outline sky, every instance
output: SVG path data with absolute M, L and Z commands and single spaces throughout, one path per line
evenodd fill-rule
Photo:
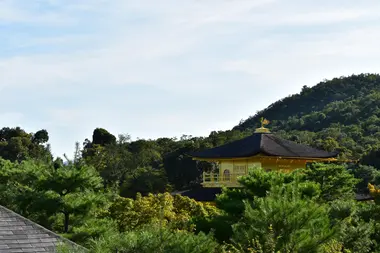
M 102 127 L 114 134 L 129 134 L 133 138 L 181 137 L 181 135 L 206 136 L 213 130 L 227 130 L 279 99 L 300 91 L 303 85 L 312 86 L 325 79 L 361 73 L 378 73 L 380 69 L 380 0 L 333 0 L 132 0 L 0 0 L 0 127 L 22 127 L 28 132 L 35 132 L 41 129 L 48 130 L 53 153 L 57 156 L 74 153 L 75 142 L 90 138 L 95 128 Z

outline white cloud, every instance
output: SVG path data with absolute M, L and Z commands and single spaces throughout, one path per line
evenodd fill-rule
M 360 10 L 350 9 L 348 10 L 339 10 L 331 11 L 315 12 L 299 13 L 293 16 L 293 15 L 286 17 L 282 20 L 278 21 L 277 20 L 278 24 L 285 24 L 289 25 L 290 24 L 295 25 L 300 24 L 305 25 L 312 24 L 310 25 L 323 24 L 328 24 L 345 21 L 350 20 L 356 20 L 363 17 L 367 17 L 367 16 L 375 13 L 368 9 L 364 10 Z
M 59 0 L 17 1 L 3 0 L 0 4 L 0 22 L 8 31 L 0 43 L 5 50 L 0 53 L 0 91 L 5 95 L 0 103 L 1 113 L 7 113 L 9 121 L 1 121 L 5 125 L 24 125 L 28 132 L 47 127 L 51 135 L 53 150 L 59 154 L 72 150 L 74 142 L 91 136 L 94 127 L 102 126 L 115 133 L 129 133 L 135 137 L 156 137 L 161 135 L 206 134 L 212 130 L 230 128 L 240 120 L 278 99 L 298 90 L 303 84 L 311 85 L 325 78 L 360 72 L 376 71 L 380 67 L 377 62 L 380 52 L 377 42 L 380 37 L 377 21 L 380 3 L 373 1 L 363 2 L 342 0 L 317 2 L 294 0 L 290 1 L 278 0 L 193 0 L 185 1 L 165 0 L 159 1 L 89 0 L 69 1 Z M 135 86 L 141 87 L 140 91 L 132 91 Z M 8 113 L 4 108 L 13 108 Z
M 380 50 L 376 43 L 380 38 L 379 25 L 373 26 L 368 26 L 364 29 L 359 29 L 347 30 L 328 35 L 322 34 L 313 38 L 313 40 L 305 39 L 296 40 L 284 47 L 281 41 L 271 46 L 281 49 L 270 51 L 268 48 L 268 53 L 265 58 L 255 59 L 252 55 L 248 55 L 245 59 L 226 61 L 223 67 L 226 71 L 236 71 L 249 74 L 255 77 L 260 76 L 272 82 L 276 83 L 279 87 L 284 79 L 290 81 L 293 77 L 295 82 L 310 80 L 309 86 L 323 79 L 364 72 L 378 72 L 380 65 L 377 60 L 380 55 Z M 272 75 L 267 75 L 270 69 L 274 70 Z M 322 78 L 320 73 L 324 73 Z

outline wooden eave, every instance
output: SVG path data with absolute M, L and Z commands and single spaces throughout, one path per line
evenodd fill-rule
M 237 160 L 266 160 L 301 160 L 306 162 L 321 161 L 342 162 L 358 162 L 358 160 L 340 160 L 336 158 L 332 157 L 333 158 L 322 158 L 302 157 L 289 157 L 271 156 L 267 156 L 262 154 L 258 154 L 258 155 L 247 157 L 241 157 L 221 158 L 208 158 L 192 157 L 192 160 L 202 161 L 215 162 Z

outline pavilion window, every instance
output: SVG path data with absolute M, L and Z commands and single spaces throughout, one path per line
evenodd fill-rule
M 247 165 L 235 165 L 234 168 L 234 170 L 233 168 L 235 174 L 246 174 L 247 169 Z
M 230 181 L 230 172 L 227 168 L 225 171 L 224 169 L 223 176 L 223 181 Z

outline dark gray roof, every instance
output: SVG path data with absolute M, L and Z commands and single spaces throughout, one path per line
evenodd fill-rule
M 367 201 L 375 199 L 369 194 L 365 193 L 357 193 L 355 197 L 356 200 L 361 201 Z
M 44 253 L 57 252 L 57 245 L 64 243 L 68 244 L 69 246 L 78 247 L 83 250 L 84 248 L 58 235 L 31 221 L 8 209 L 0 205 L 0 253 L 23 252 L 32 252 L 34 253 L 39 252 Z
M 189 153 L 190 156 L 198 158 L 237 158 L 250 157 L 261 153 L 268 156 L 287 157 L 319 158 L 332 158 L 337 156 L 339 152 L 329 152 L 321 150 L 305 145 L 296 143 L 288 140 L 282 139 L 270 133 L 254 133 L 254 134 L 245 138 L 217 147 L 198 152 Z
M 215 200 L 217 195 L 222 193 L 222 188 L 206 188 L 198 187 L 200 188 L 196 188 L 182 191 L 170 193 L 173 195 L 178 195 L 176 194 L 183 196 L 188 197 L 197 201 L 210 202 L 216 201 Z

